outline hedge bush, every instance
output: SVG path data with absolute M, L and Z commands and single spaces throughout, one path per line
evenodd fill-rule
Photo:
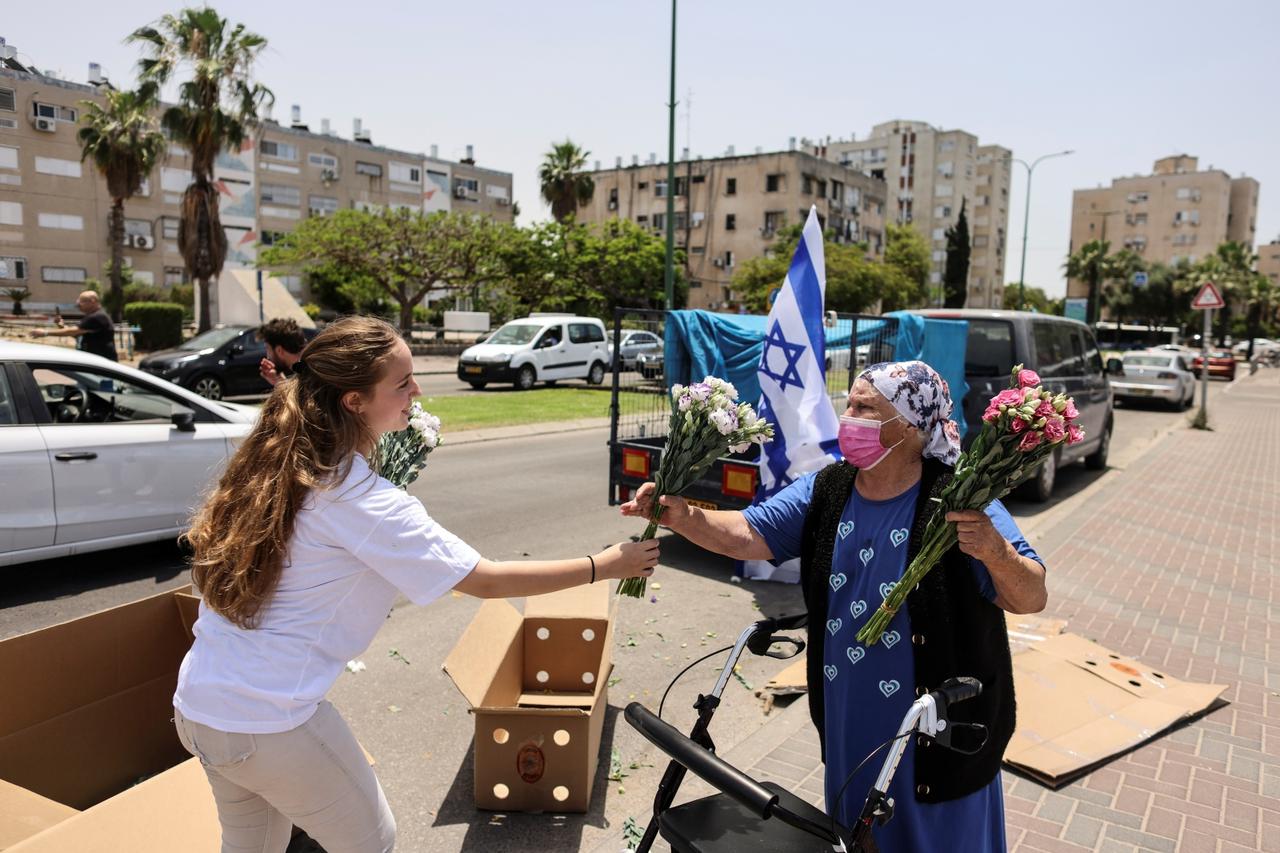
M 136 338 L 136 345 L 138 349 L 151 351 L 174 347 L 182 343 L 182 326 L 184 318 L 184 307 L 174 303 L 152 302 L 134 302 L 126 305 L 124 309 L 125 320 L 128 324 L 138 326 L 140 330 Z

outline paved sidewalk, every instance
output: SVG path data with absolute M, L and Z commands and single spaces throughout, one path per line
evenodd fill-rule
M 1179 428 L 1162 438 L 1126 470 L 1114 472 L 1098 490 L 1034 542 L 1049 567 L 1050 615 L 1070 619 L 1070 629 L 1181 678 L 1230 685 L 1222 696 L 1232 704 L 1115 761 L 1056 793 L 1010 773 L 1004 773 L 1009 847 L 1016 851 L 1280 851 L 1280 627 L 1280 526 L 1280 371 L 1264 371 L 1239 381 L 1211 410 L 1212 433 Z M 726 757 L 753 776 L 782 783 L 822 806 L 822 773 L 816 736 L 807 720 L 807 702 L 801 697 Z M 617 843 L 597 848 L 602 852 L 622 849 Z

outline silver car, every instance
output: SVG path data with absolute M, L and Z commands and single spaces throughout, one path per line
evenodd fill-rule
M 621 369 L 624 371 L 636 369 L 638 357 L 643 354 L 661 354 L 663 349 L 663 339 L 652 331 L 633 330 L 622 330 L 620 337 L 619 350 Z M 613 359 L 613 344 L 611 341 L 608 348 L 611 364 Z
M 1111 384 L 1115 397 L 1123 399 L 1158 399 L 1182 408 L 1189 408 L 1194 401 L 1195 389 L 1195 377 L 1182 354 L 1166 350 L 1150 350 L 1128 353 L 1123 356 L 1122 363 L 1123 372 L 1113 375 Z

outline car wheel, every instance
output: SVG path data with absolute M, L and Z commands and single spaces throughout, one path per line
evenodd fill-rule
M 605 374 L 605 369 L 603 364 L 599 362 L 594 362 L 591 367 L 586 381 L 591 385 L 599 386 L 603 383 Z
M 519 370 L 515 383 L 515 387 L 519 390 L 528 390 L 532 388 L 536 380 L 536 374 L 534 368 L 530 365 L 524 365 Z
M 482 390 L 486 387 L 487 383 L 486 381 L 469 381 L 468 383 L 473 389 L 478 390 Z
M 217 401 L 223 399 L 224 393 L 224 386 L 221 380 L 211 374 L 204 374 L 195 378 L 190 385 L 191 390 L 204 398 Z
M 1109 422 L 1097 449 L 1091 454 L 1085 458 L 1085 467 L 1091 470 L 1104 470 L 1107 466 L 1109 447 L 1112 435 L 1113 428 L 1113 424 Z
M 1035 502 L 1040 503 L 1046 502 L 1051 498 L 1056 478 L 1056 454 L 1050 453 L 1044 460 L 1036 474 L 1024 486 L 1026 497 Z

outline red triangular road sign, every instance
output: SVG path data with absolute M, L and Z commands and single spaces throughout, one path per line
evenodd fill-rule
M 1215 284 L 1211 281 L 1206 281 L 1201 288 L 1193 300 L 1191 308 L 1196 309 L 1216 309 L 1224 307 L 1225 303 L 1220 293 Z

